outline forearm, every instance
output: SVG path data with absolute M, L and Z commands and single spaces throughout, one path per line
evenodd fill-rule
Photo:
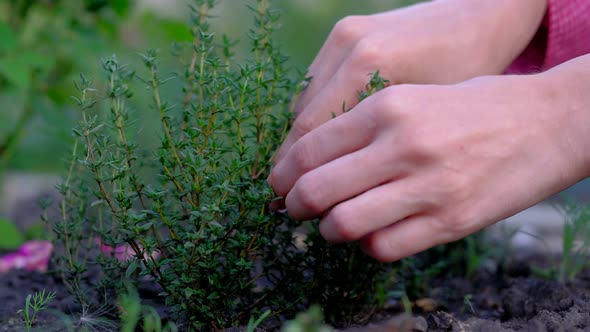
M 541 23 L 547 9 L 547 0 L 440 0 L 432 3 L 432 5 L 440 6 L 438 10 L 447 10 L 450 18 L 460 21 L 464 31 L 458 31 L 454 34 L 449 36 L 449 43 L 458 36 L 467 39 L 465 50 L 471 53 L 478 65 L 477 74 L 481 75 L 502 73 L 526 47 L 534 37 Z
M 539 83 L 538 87 L 542 92 L 546 102 L 551 104 L 554 112 L 560 114 L 560 120 L 555 125 L 560 127 L 562 148 L 568 161 L 573 168 L 567 176 L 571 176 L 575 182 L 590 176 L 590 151 L 588 147 L 590 140 L 590 54 L 571 60 L 543 73 L 531 76 Z
M 396 10 L 371 16 L 368 25 L 376 24 L 374 35 L 379 35 L 379 29 L 390 29 L 402 35 L 398 39 L 402 40 L 407 36 L 412 36 L 403 46 L 411 52 L 422 49 L 423 53 L 413 54 L 415 61 L 423 61 L 423 72 L 413 76 L 414 80 L 405 81 L 405 83 L 453 83 L 484 75 L 501 74 L 532 40 L 541 23 L 547 7 L 547 0 L 435 0 Z M 390 27 L 390 21 L 396 25 Z

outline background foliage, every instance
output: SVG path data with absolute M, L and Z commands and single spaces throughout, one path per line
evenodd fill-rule
M 136 53 L 151 47 L 162 47 L 172 41 L 189 41 L 191 37 L 185 26 L 186 1 L 128 0 L 6 0 L 0 2 L 0 118 L 0 169 L 24 170 L 58 172 L 62 166 L 62 158 L 72 139 L 69 129 L 75 122 L 70 96 L 75 94 L 72 82 L 82 70 L 91 78 L 100 76 L 95 64 L 116 52 L 123 62 L 133 58 Z M 277 1 L 283 15 L 282 27 L 277 36 L 279 42 L 292 57 L 291 63 L 303 69 L 311 61 L 335 22 L 343 16 L 387 10 L 413 1 L 375 1 L 335 0 L 313 1 Z M 248 19 L 243 13 L 246 1 L 223 1 L 215 14 L 227 19 L 215 21 L 213 29 L 243 38 Z M 22 127 L 7 151 L 1 152 L 8 135 L 18 127 Z M 142 123 L 145 132 L 149 132 L 157 123 Z M 146 135 L 146 144 L 156 144 Z

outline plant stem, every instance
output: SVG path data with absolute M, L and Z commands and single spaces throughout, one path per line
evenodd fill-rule
M 165 148 L 169 148 L 173 156 L 178 167 L 187 183 L 192 182 L 184 170 L 184 163 L 182 162 L 172 137 L 166 111 L 162 103 L 159 88 L 160 83 L 154 63 L 150 65 L 151 75 L 151 86 L 155 105 L 159 112 L 162 125 L 166 140 Z M 184 188 L 177 182 L 173 180 L 174 184 L 181 193 L 184 194 Z M 189 195 L 185 195 L 189 203 L 193 206 L 196 205 Z M 167 173 L 171 179 L 175 178 L 167 167 L 163 165 Z

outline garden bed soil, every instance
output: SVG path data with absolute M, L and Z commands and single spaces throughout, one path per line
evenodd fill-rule
M 390 310 L 380 313 L 371 319 L 376 322 L 365 326 L 349 327 L 342 330 L 347 332 L 408 331 L 480 331 L 484 332 L 511 331 L 590 331 L 590 271 L 584 272 L 571 282 L 562 284 L 556 281 L 542 279 L 534 276 L 526 260 L 513 261 L 507 268 L 494 271 L 481 271 L 471 278 L 433 279 L 429 296 L 414 303 L 414 317 L 399 316 L 400 308 L 394 305 Z M 66 330 L 65 316 L 69 316 L 71 326 L 78 326 L 80 319 L 80 311 L 73 298 L 68 295 L 67 289 L 55 276 L 36 272 L 13 271 L 0 276 L 0 331 L 23 331 L 23 318 L 15 313 L 23 307 L 26 295 L 41 290 L 56 291 L 57 297 L 51 304 L 51 310 L 41 314 L 36 331 L 55 331 Z M 165 310 L 162 302 L 150 301 L 152 305 L 165 316 Z M 140 292 L 150 298 L 154 299 L 154 292 L 145 286 Z M 116 308 L 105 309 L 109 315 L 116 315 Z M 240 327 L 227 331 L 244 331 Z M 268 328 L 261 331 L 276 330 L 276 328 Z M 104 328 L 96 330 L 109 330 L 106 324 Z
M 528 261 L 536 261 L 535 267 L 544 264 L 538 259 L 517 260 L 495 273 L 481 272 L 472 279 L 458 278 L 446 281 L 438 280 L 432 289 L 431 296 L 439 306 L 439 310 L 422 314 L 428 324 L 428 331 L 528 331 L 532 332 L 555 331 L 590 331 L 590 271 L 583 272 L 573 281 L 566 283 L 560 283 L 554 280 L 546 280 L 533 275 Z M 467 302 L 465 296 L 472 296 Z
M 590 270 L 580 274 L 573 281 L 566 283 L 543 279 L 534 275 L 531 266 L 542 267 L 554 266 L 554 259 L 546 256 L 529 255 L 520 257 L 498 267 L 487 265 L 470 278 L 439 278 L 431 281 L 429 295 L 413 303 L 414 317 L 400 315 L 404 311 L 399 302 L 394 301 L 389 309 L 378 313 L 368 319 L 365 315 L 359 326 L 341 329 L 348 332 L 413 331 L 480 331 L 484 332 L 511 331 L 541 332 L 546 331 L 590 331 Z M 99 315 L 116 318 L 118 311 L 115 298 L 102 306 L 98 294 L 88 294 L 91 298 L 95 298 L 99 311 L 88 312 L 79 307 L 60 278 L 50 273 L 31 272 L 20 270 L 14 270 L 0 276 L 0 332 L 24 331 L 23 317 L 16 312 L 23 308 L 27 295 L 43 290 L 56 292 L 56 298 L 50 304 L 50 310 L 40 313 L 34 331 L 67 331 L 68 326 L 77 328 L 83 323 L 92 323 L 92 319 Z M 159 287 L 148 281 L 144 281 L 139 289 L 140 295 L 166 320 L 167 312 L 163 302 L 157 296 Z M 21 227 L 37 219 L 39 214 L 36 198 L 18 206 L 14 211 L 26 211 L 25 215 L 11 215 Z M 86 326 L 95 331 L 110 331 L 117 330 L 107 321 L 95 321 L 100 325 Z M 277 330 L 276 326 L 268 327 L 260 331 Z M 245 328 L 233 328 L 226 331 L 245 331 Z M 94 273 L 88 272 L 90 280 Z M 367 325 L 367 321 L 375 322 Z

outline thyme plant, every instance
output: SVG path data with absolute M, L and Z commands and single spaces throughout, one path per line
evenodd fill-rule
M 64 280 L 80 302 L 89 304 L 89 290 L 110 289 L 123 294 L 130 281 L 136 285 L 145 280 L 153 281 L 178 321 L 186 322 L 185 329 L 214 329 L 247 324 L 251 316 L 282 321 L 313 303 L 320 303 L 330 319 L 351 318 L 359 310 L 374 309 L 375 289 L 390 267 L 372 261 L 352 245 L 330 246 L 322 240 L 315 224 L 303 233 L 304 242 L 297 241 L 294 230 L 301 225 L 267 208 L 274 195 L 265 180 L 271 167 L 271 157 L 289 128 L 290 109 L 302 85 L 299 75 L 292 75 L 285 56 L 271 37 L 278 25 L 279 14 L 270 8 L 268 0 L 257 0 L 251 8 L 255 22 L 248 34 L 250 52 L 244 62 L 237 62 L 234 51 L 235 41 L 226 36 L 218 37 L 210 28 L 211 11 L 217 0 L 192 0 L 190 6 L 193 43 L 173 45 L 172 54 L 179 65 L 174 73 L 162 71 L 162 52 L 150 50 L 139 56 L 141 67 L 124 65 L 114 56 L 103 61 L 104 83 L 94 83 L 82 74 L 76 85 L 79 95 L 73 98 L 80 112 L 80 121 L 73 131 L 76 139 L 68 165 L 68 174 L 59 189 L 62 195 L 61 214 L 54 227 L 59 252 L 54 260 Z M 150 147 L 139 144 L 136 123 L 137 117 L 156 117 L 160 123 L 158 147 Z M 148 90 L 152 109 L 134 109 L 132 105 L 140 86 Z M 373 76 L 365 96 L 386 84 L 377 74 Z

